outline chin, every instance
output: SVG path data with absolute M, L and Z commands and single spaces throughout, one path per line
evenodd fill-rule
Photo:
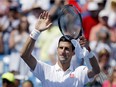
M 62 64 L 63 64 L 67 63 L 68 59 L 69 58 L 61 57 L 59 59 Z
M 63 64 L 66 64 L 67 62 L 67 60 L 61 60 L 59 61 Z
M 64 61 L 60 60 L 61 64 L 66 64 L 66 61 Z

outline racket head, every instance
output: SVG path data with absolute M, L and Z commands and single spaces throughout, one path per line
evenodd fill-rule
M 81 36 L 83 31 L 82 24 L 82 18 L 80 13 L 76 7 L 72 5 L 64 5 L 61 10 L 59 14 L 58 21 L 58 25 L 60 29 L 61 32 L 65 37 L 66 38 L 70 40 L 72 40 L 70 38 L 66 37 L 68 35 L 74 39 L 78 39 L 79 37 L 80 36 Z

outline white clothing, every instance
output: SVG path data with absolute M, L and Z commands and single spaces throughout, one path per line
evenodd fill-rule
M 112 11 L 111 11 L 109 15 L 108 21 L 108 25 L 113 28 L 115 28 L 116 26 L 116 12 Z
M 52 66 L 47 64 L 46 64 L 40 61 L 38 61 L 36 66 L 34 70 L 35 71 L 32 71 L 35 76 L 42 82 L 42 87 L 82 87 L 87 83 L 93 79 L 89 79 L 87 74 L 88 68 L 85 66 L 80 66 L 75 69 L 74 70 L 72 66 L 71 66 L 65 71 L 62 70 L 62 67 L 61 69 L 57 63 L 55 63 L 57 64 Z

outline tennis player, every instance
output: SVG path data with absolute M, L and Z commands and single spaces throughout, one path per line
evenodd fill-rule
M 42 87 L 82 87 L 87 83 L 93 80 L 91 79 L 100 72 L 100 69 L 98 65 L 97 61 L 92 52 L 93 51 L 89 51 L 86 58 L 88 58 L 90 61 L 92 68 L 90 71 L 86 66 L 80 66 L 75 69 L 74 70 L 72 65 L 70 65 L 70 60 L 71 62 L 72 57 L 75 53 L 75 48 L 72 43 L 63 36 L 59 39 L 58 45 L 57 49 L 58 59 L 56 64 L 52 66 L 40 61 L 37 61 L 31 54 L 34 47 L 34 45 L 37 39 L 41 32 L 47 29 L 51 26 L 50 19 L 48 13 L 49 12 L 43 12 L 39 17 L 37 22 L 35 26 L 35 28 L 31 33 L 26 42 L 22 50 L 21 55 L 22 58 L 27 64 L 30 68 L 32 72 L 42 83 Z M 85 40 L 83 40 L 81 44 L 85 44 Z

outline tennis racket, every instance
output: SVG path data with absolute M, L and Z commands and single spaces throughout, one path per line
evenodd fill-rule
M 77 39 L 82 35 L 83 31 L 82 22 L 82 18 L 80 13 L 76 7 L 72 5 L 65 5 L 61 8 L 61 12 L 60 10 L 58 20 L 58 25 L 60 30 L 63 35 L 63 37 L 64 35 L 66 39 L 71 40 L 73 37 L 73 39 Z M 66 36 L 68 36 L 72 37 L 70 38 Z

